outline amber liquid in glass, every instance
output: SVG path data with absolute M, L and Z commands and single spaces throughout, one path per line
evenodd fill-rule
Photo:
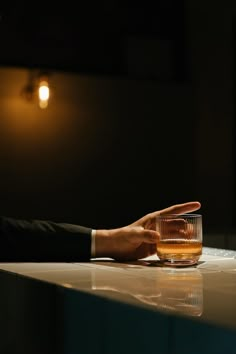
M 165 240 L 159 240 L 157 248 L 157 254 L 160 259 L 172 263 L 184 262 L 189 263 L 196 263 L 200 257 L 202 253 L 202 242 L 197 240 L 185 239 L 169 239 Z

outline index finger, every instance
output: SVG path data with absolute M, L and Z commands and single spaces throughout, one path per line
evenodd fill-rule
M 183 214 L 191 212 L 198 210 L 201 206 L 200 202 L 196 201 L 192 201 L 194 202 L 190 202 L 179 204 L 174 205 L 159 211 L 159 215 L 174 214 Z
M 177 204 L 161 210 L 159 211 L 154 212 L 150 214 L 149 213 L 149 217 L 154 218 L 157 216 L 161 215 L 172 214 L 183 214 L 191 212 L 198 210 L 201 206 L 200 202 L 196 201 L 192 201 L 194 202 L 190 202 L 179 204 Z
M 187 213 L 192 212 L 199 209 L 201 206 L 200 202 L 196 201 L 192 201 L 192 202 L 183 203 L 181 204 L 177 204 L 161 210 L 150 213 L 146 215 L 131 225 L 140 225 L 144 227 L 146 228 L 144 229 L 151 229 L 155 230 L 155 219 L 157 216 L 169 214 L 183 214 Z

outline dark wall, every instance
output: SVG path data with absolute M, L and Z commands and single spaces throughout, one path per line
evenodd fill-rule
M 2 50 L 1 63 L 16 64 L 16 58 L 27 58 L 28 67 L 36 66 L 34 58 L 46 58 L 36 48 L 34 37 L 41 46 L 45 39 L 47 54 L 55 53 L 59 64 L 73 63 L 70 73 L 52 70 L 52 83 L 54 91 L 49 108 L 43 112 L 39 111 L 34 104 L 24 101 L 20 95 L 20 91 L 27 81 L 27 68 L 10 72 L 1 70 L 0 104 L 1 132 L 1 212 L 13 215 L 65 219 L 93 226 L 112 226 L 129 222 L 147 212 L 175 203 L 196 199 L 201 201 L 205 230 L 221 232 L 235 229 L 235 145 L 234 80 L 235 62 L 233 45 L 234 41 L 235 3 L 229 0 L 224 5 L 203 1 L 158 3 L 158 11 L 154 12 L 148 1 L 145 6 L 136 4 L 133 12 L 115 2 L 104 3 L 107 12 L 114 15 L 105 17 L 102 26 L 98 26 L 101 8 L 87 21 L 87 40 L 75 41 L 77 34 L 67 43 L 64 28 L 71 34 L 76 23 L 72 15 L 71 27 L 67 27 L 70 13 L 66 10 L 65 22 L 60 26 L 60 11 L 55 14 L 55 27 L 51 26 L 50 16 L 44 18 L 43 32 L 27 31 L 27 15 L 16 3 L 14 12 L 7 6 L 1 21 Z M 93 67 L 92 62 L 108 70 L 102 72 Z M 7 40 L 6 33 L 17 42 L 15 46 Z M 80 54 L 79 48 L 89 49 Z M 79 58 L 89 66 L 83 67 Z M 90 13 L 85 5 L 85 15 Z M 76 48 L 76 56 L 71 50 Z M 38 23 L 38 16 L 33 23 Z M 60 51 L 67 44 L 66 50 Z M 55 39 L 57 33 L 61 34 Z
M 92 226 L 108 226 L 122 225 L 132 221 L 146 213 L 177 202 L 196 199 L 194 180 L 194 125 L 192 117 L 192 95 L 188 86 L 159 84 L 158 82 L 92 77 L 68 74 L 54 73 L 51 78 L 54 93 L 48 108 L 44 110 L 39 109 L 36 102 L 27 102 L 18 95 L 27 78 L 27 72 L 23 70 L 8 70 L 2 72 L 2 79 L 9 83 L 8 91 L 2 92 L 1 147 L 1 213 L 22 217 L 30 217 L 53 218 L 79 222 Z
M 162 0 L 134 1 L 103 0 L 98 2 L 82 2 L 78 4 L 73 1 L 62 3 L 55 1 L 42 1 L 37 5 L 28 0 L 24 0 L 20 2 L 14 0 L 9 3 L 3 1 L 0 6 L 0 34 L 1 46 L 0 65 L 11 65 L 16 66 L 49 68 L 53 70 L 65 70 L 90 75 L 132 76 L 157 78 L 162 80 L 169 79 L 182 80 L 185 72 L 185 24 L 183 0 L 171 0 L 167 2 Z M 163 65 L 163 53 L 165 59 L 171 62 L 171 71 L 165 72 Z M 171 51 L 171 57 L 166 59 L 166 53 Z M 145 72 L 139 67 L 145 64 Z M 157 68 L 162 62 L 162 68 Z

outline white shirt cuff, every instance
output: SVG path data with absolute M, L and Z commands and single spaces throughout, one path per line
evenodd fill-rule
M 95 242 L 96 230 L 92 229 L 91 238 L 91 258 L 94 258 L 96 255 Z

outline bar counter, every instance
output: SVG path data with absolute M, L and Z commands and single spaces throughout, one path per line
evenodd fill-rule
M 0 325 L 0 353 L 21 354 L 75 354 L 79 353 L 86 354 L 195 354 L 215 354 L 236 353 L 236 251 L 217 249 L 204 247 L 202 255 L 197 266 L 181 268 L 163 267 L 155 256 L 134 262 L 119 263 L 109 259 L 94 259 L 90 262 L 76 263 L 0 263 L 0 284 L 1 288 L 0 301 L 1 320 Z

